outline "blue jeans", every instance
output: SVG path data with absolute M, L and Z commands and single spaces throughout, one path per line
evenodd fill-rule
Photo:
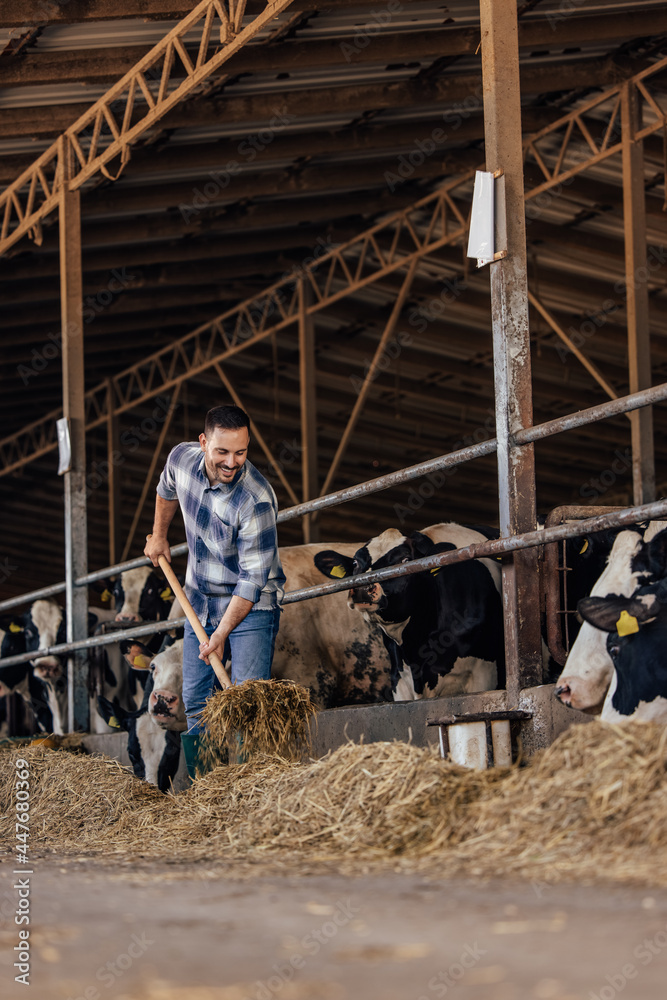
M 222 659 L 226 666 L 231 656 L 231 681 L 235 684 L 251 679 L 269 679 L 280 618 L 280 608 L 253 610 L 233 630 L 228 638 Z M 215 691 L 220 689 L 220 685 L 212 667 L 199 658 L 199 641 L 190 624 L 186 622 L 184 632 L 183 659 L 183 697 L 189 733 L 198 735 L 203 729 L 198 715 L 202 710 L 207 700 Z M 204 629 L 209 637 L 216 628 L 208 620 Z

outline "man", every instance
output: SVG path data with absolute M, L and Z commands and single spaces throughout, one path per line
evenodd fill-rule
M 167 532 L 179 504 L 184 518 L 188 548 L 188 560 L 185 591 L 210 640 L 200 644 L 189 623 L 185 627 L 183 662 L 183 697 L 190 740 L 202 731 L 199 713 L 219 683 L 207 658 L 214 651 L 224 660 L 231 655 L 231 677 L 233 684 L 249 679 L 269 679 L 285 579 L 278 555 L 276 522 L 277 500 L 270 484 L 247 459 L 249 440 L 249 417 L 238 406 L 224 405 L 209 410 L 198 443 L 181 443 L 171 450 L 157 488 L 154 526 L 143 553 L 157 566 L 159 554 L 171 561 Z M 187 761 L 196 753 L 196 741 L 183 740 Z

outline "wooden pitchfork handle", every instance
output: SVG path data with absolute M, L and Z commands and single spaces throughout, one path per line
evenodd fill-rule
M 183 610 L 200 642 L 208 643 L 209 638 L 194 611 L 170 564 L 163 554 L 158 557 L 158 562 L 168 582 L 179 601 Z M 210 663 L 213 668 L 220 683 L 223 688 L 232 687 L 230 679 L 220 658 L 216 653 L 210 653 L 208 657 Z

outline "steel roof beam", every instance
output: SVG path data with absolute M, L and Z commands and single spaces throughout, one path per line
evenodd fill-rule
M 168 129 L 213 127 L 225 123 L 253 123 L 250 132 L 263 127 L 282 116 L 311 117 L 322 112 L 322 95 L 326 94 L 326 114 L 348 114 L 355 118 L 364 110 L 379 111 L 439 103 L 444 105 L 460 102 L 481 92 L 481 76 L 477 74 L 447 74 L 427 81 L 412 79 L 391 83 L 345 85 L 314 88 L 304 81 L 304 88 L 277 92 L 273 90 L 257 94 L 196 98 L 176 106 L 158 120 L 142 128 L 143 113 L 131 119 L 131 129 L 156 132 Z M 524 64 L 521 71 L 522 95 L 562 91 L 565 80 L 567 90 L 608 86 L 630 75 L 609 57 L 598 59 L 568 60 L 555 64 Z M 90 112 L 90 104 L 67 105 L 2 109 L 0 113 L 0 132 L 5 138 L 34 137 L 50 137 L 65 131 L 77 131 L 79 121 Z
M 227 74 L 237 75 L 258 72 L 293 72 L 323 66 L 383 62 L 403 64 L 409 61 L 473 55 L 479 43 L 479 27 L 450 27 L 419 32 L 382 32 L 374 36 L 372 45 L 355 47 L 353 43 L 343 52 L 340 38 L 325 39 L 302 37 L 264 46 L 259 60 L 257 51 L 245 50 L 232 57 L 224 67 Z M 0 63 L 0 86 L 36 85 L 56 82 L 60 84 L 70 82 L 93 84 L 115 80 L 131 69 L 135 62 L 149 51 L 148 46 L 147 47 L 77 48 L 64 51 L 28 51 L 19 59 L 3 59 Z M 617 11 L 589 15 L 573 12 L 557 20 L 533 19 L 519 23 L 519 47 L 525 49 L 542 48 L 559 49 L 566 45 L 581 45 L 591 41 L 599 42 L 656 36 L 667 31 L 667 11 L 652 9 L 630 13 Z

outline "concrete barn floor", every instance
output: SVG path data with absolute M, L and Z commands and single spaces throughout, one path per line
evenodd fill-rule
M 501 880 L 487 886 L 467 881 L 435 881 L 407 874 L 370 875 L 354 878 L 338 875 L 258 877 L 241 881 L 223 878 L 203 865 L 98 866 L 93 860 L 36 861 L 31 882 L 31 988 L 15 983 L 12 965 L 18 928 L 4 919 L 0 994 L 7 1000 L 22 996 L 39 1000 L 334 1000 L 531 1000 L 611 1000 L 622 993 L 623 1000 L 665 1000 L 667 988 L 667 891 L 615 886 L 545 885 Z M 3 864 L 0 893 L 5 917 L 16 895 L 10 866 Z

